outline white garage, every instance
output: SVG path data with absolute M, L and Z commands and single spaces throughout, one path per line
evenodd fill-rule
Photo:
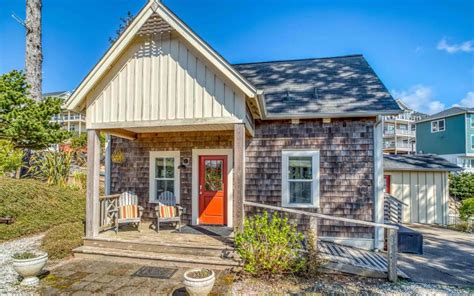
M 432 224 L 447 225 L 449 207 L 448 178 L 449 172 L 458 171 L 462 169 L 438 156 L 430 154 L 398 155 L 388 154 L 384 156 L 384 165 L 385 191 L 404 203 L 402 214 L 402 223 L 411 223 Z

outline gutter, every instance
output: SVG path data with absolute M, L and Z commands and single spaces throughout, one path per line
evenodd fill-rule
M 394 110 L 378 111 L 374 112 L 370 111 L 351 112 L 335 113 L 322 113 L 298 114 L 285 113 L 281 114 L 268 114 L 265 107 L 265 116 L 261 119 L 265 120 L 288 119 L 302 119 L 325 118 L 335 118 L 358 117 L 374 117 L 390 115 L 397 115 L 403 112 L 400 110 Z

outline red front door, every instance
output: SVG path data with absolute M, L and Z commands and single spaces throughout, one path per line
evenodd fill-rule
M 199 163 L 199 224 L 209 224 L 222 225 L 226 224 L 226 210 L 227 188 L 227 156 L 200 156 Z

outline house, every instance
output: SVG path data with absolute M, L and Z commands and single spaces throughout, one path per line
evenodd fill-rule
M 197 35 L 162 3 L 150 0 L 128 27 L 76 89 L 67 102 L 68 109 L 86 113 L 86 126 L 88 134 L 88 181 L 86 223 L 86 238 L 99 236 L 102 201 L 99 197 L 99 131 L 109 134 L 106 160 L 106 189 L 107 193 L 135 192 L 147 218 L 154 218 L 154 209 L 160 194 L 170 191 L 185 209 L 184 222 L 191 225 L 218 225 L 242 229 L 244 215 L 255 213 L 257 209 L 244 205 L 244 201 L 302 209 L 340 217 L 383 223 L 382 116 L 399 114 L 400 108 L 362 55 L 231 65 Z M 383 229 L 322 220 L 317 229 L 322 239 L 371 248 L 383 248 Z M 308 221 L 301 217 L 295 217 L 300 229 L 308 228 Z M 121 155 L 120 161 L 110 161 L 112 155 Z
M 403 113 L 396 115 L 384 116 L 383 119 L 384 124 L 383 137 L 384 138 L 383 149 L 384 153 L 397 154 L 410 154 L 415 153 L 416 141 L 416 126 L 415 122 L 427 116 L 426 114 L 420 113 L 410 109 L 410 108 L 399 99 L 396 99 L 397 103 L 403 111 Z
M 53 116 L 52 121 L 56 122 L 60 124 L 62 128 L 70 132 L 81 134 L 86 132 L 86 122 L 85 115 L 81 113 L 76 112 L 63 108 L 60 114 Z M 63 99 L 65 102 L 71 93 L 68 91 L 59 91 L 57 92 L 44 93 L 42 97 L 54 97 Z
M 420 154 L 402 155 L 384 154 L 384 167 L 385 191 L 399 200 L 404 203 L 402 208 L 401 223 L 416 223 L 446 225 L 448 224 L 449 207 L 448 176 L 449 172 L 454 172 L 462 170 L 458 166 L 449 162 L 440 156 L 429 154 Z
M 453 107 L 425 118 L 417 122 L 416 134 L 417 136 L 417 151 L 420 153 L 427 153 L 436 154 L 455 164 L 460 165 L 466 172 L 474 172 L 474 108 L 458 107 Z

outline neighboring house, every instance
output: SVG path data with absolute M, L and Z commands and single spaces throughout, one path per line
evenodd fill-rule
M 413 154 L 411 155 L 384 155 L 384 165 L 385 191 L 404 203 L 402 214 L 402 223 L 415 223 L 447 225 L 448 221 L 449 207 L 448 177 L 448 172 L 460 171 L 461 168 L 436 155 L 428 154 Z
M 383 116 L 384 124 L 384 129 L 383 133 L 384 143 L 383 149 L 385 153 L 396 154 L 408 154 L 415 153 L 416 141 L 416 126 L 415 122 L 427 116 L 426 114 L 420 113 L 412 110 L 399 99 L 396 100 L 403 112 L 403 113 L 397 115 Z
M 267 62 L 231 65 L 160 2 L 150 1 L 80 84 L 67 102 L 68 109 L 87 113 L 89 175 L 88 180 L 86 237 L 96 237 L 100 228 L 99 213 L 99 131 L 111 135 L 107 157 L 121 155 L 120 161 L 106 161 L 106 192 L 134 191 L 139 197 L 139 204 L 144 207 L 144 217 L 151 218 L 161 194 L 172 194 L 185 210 L 183 221 L 188 224 L 210 224 L 241 228 L 243 224 L 244 200 L 266 204 L 305 209 L 329 215 L 383 223 L 382 115 L 400 114 L 400 108 L 362 55 L 300 60 Z M 371 248 L 383 248 L 383 231 L 367 226 L 359 226 L 322 220 L 318 226 L 319 235 L 322 239 Z M 295 217 L 301 230 L 308 228 L 308 221 L 300 217 Z M 255 208 L 245 207 L 245 214 L 255 213 Z
M 457 107 L 453 107 L 425 118 L 417 122 L 417 153 L 427 153 L 436 154 L 446 159 L 451 162 L 460 166 L 467 172 L 474 172 L 474 108 Z
M 85 115 L 81 113 L 75 112 L 65 109 L 63 109 L 61 113 L 55 116 L 53 116 L 52 120 L 59 123 L 62 127 L 64 129 L 70 132 L 81 134 L 86 132 L 86 122 Z M 68 97 L 72 94 L 68 91 L 61 91 L 59 92 L 44 93 L 42 97 L 57 97 L 62 99 L 66 101 Z

